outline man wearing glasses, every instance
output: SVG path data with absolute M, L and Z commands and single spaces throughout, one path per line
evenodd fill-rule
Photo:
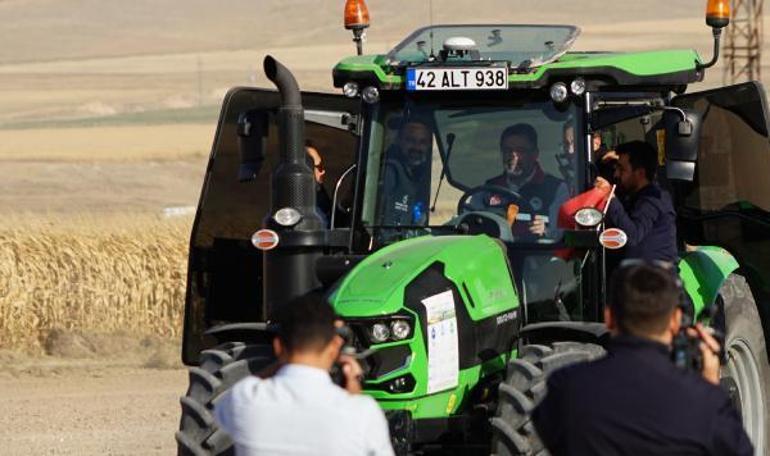
M 305 148 L 309 164 L 312 165 L 316 186 L 316 207 L 327 227 L 331 218 L 332 202 L 323 184 L 326 173 L 322 157 L 320 153 L 313 143 L 306 141 Z
M 524 226 L 524 233 L 532 236 L 553 238 L 557 232 L 556 221 L 560 205 L 568 199 L 569 191 L 565 181 L 544 172 L 539 162 L 538 136 L 536 130 L 530 124 L 520 123 L 508 127 L 502 132 L 500 140 L 500 150 L 504 173 L 487 181 L 487 185 L 498 186 L 516 193 L 521 197 L 518 201 L 511 200 L 511 195 L 491 191 L 485 198 L 484 204 L 490 208 L 506 208 L 511 204 L 517 204 L 520 209 L 514 225 L 514 234 L 523 234 L 515 228 Z

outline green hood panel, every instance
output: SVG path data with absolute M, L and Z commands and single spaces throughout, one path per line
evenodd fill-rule
M 689 49 L 675 50 L 651 51 L 628 53 L 582 53 L 568 54 L 559 61 L 540 68 L 539 70 L 547 71 L 553 69 L 571 68 L 576 69 L 594 68 L 598 69 L 605 68 L 614 68 L 636 76 L 643 77 L 661 75 L 695 70 L 696 62 L 700 62 L 700 58 L 696 51 Z
M 512 88 L 525 87 L 541 87 L 547 85 L 550 77 L 565 77 L 582 75 L 613 78 L 619 85 L 667 85 L 675 83 L 683 84 L 700 81 L 702 74 L 696 67 L 701 60 L 697 52 L 691 49 L 680 49 L 626 53 L 568 53 L 555 62 L 543 65 L 528 73 L 509 75 L 509 82 Z M 384 89 L 398 89 L 403 87 L 402 69 L 388 65 L 383 55 L 349 57 L 339 62 L 333 70 L 335 86 L 340 87 L 347 81 L 373 79 Z
M 462 294 L 470 293 L 474 305 L 469 308 L 470 318 L 476 320 L 494 315 L 518 305 L 518 299 L 508 265 L 504 244 L 485 235 L 474 236 L 425 236 L 398 242 L 373 253 L 354 268 L 342 281 L 332 294 L 330 300 L 339 315 L 361 317 L 380 316 L 396 313 L 403 308 L 404 289 L 417 275 L 436 262 L 445 264 L 445 275 L 455 284 Z

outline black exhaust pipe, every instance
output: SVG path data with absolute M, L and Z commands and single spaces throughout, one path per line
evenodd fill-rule
M 316 234 L 325 227 L 316 210 L 316 190 L 313 172 L 308 163 L 305 150 L 304 125 L 304 112 L 301 100 L 301 95 L 296 79 L 286 67 L 270 56 L 266 56 L 263 65 L 266 76 L 275 84 L 281 95 L 282 104 L 278 112 L 277 122 L 279 127 L 280 159 L 273 172 L 271 207 L 265 225 L 278 233 L 280 241 L 276 248 L 265 252 L 263 276 L 264 280 L 264 315 L 269 319 L 274 318 L 276 307 L 321 286 L 315 274 L 315 263 L 323 251 L 323 246 L 318 244 Z M 282 208 L 293 208 L 301 214 L 301 220 L 295 226 L 282 226 L 272 216 Z

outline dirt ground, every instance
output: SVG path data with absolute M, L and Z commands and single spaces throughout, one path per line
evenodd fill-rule
M 150 336 L 138 338 L 130 334 L 88 334 L 78 331 L 61 330 L 52 332 L 44 342 L 45 354 L 28 355 L 0 349 L 0 403 L 4 413 L 0 413 L 0 453 L 4 455 L 162 455 L 175 454 L 174 434 L 179 420 L 179 396 L 183 395 L 187 386 L 187 373 L 181 364 L 177 341 Z
M 178 398 L 186 389 L 187 375 L 183 369 L 159 369 L 113 366 L 96 363 L 69 363 L 60 361 L 13 375 L 0 371 L 0 402 L 5 413 L 0 414 L 0 437 L 3 455 L 165 455 L 175 454 L 174 433 L 178 425 L 179 415 Z

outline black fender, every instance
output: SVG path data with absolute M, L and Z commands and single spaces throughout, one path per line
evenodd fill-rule
M 529 324 L 522 327 L 520 331 L 520 345 L 541 344 L 547 344 L 559 341 L 569 341 L 598 344 L 598 345 L 605 346 L 610 337 L 610 333 L 604 323 L 598 322 L 558 321 L 551 322 L 541 322 Z
M 227 342 L 243 342 L 249 344 L 271 344 L 273 339 L 277 333 L 277 326 L 274 324 L 253 322 L 255 323 L 232 323 L 213 326 L 204 332 L 204 337 L 213 339 L 215 345 L 220 345 Z

